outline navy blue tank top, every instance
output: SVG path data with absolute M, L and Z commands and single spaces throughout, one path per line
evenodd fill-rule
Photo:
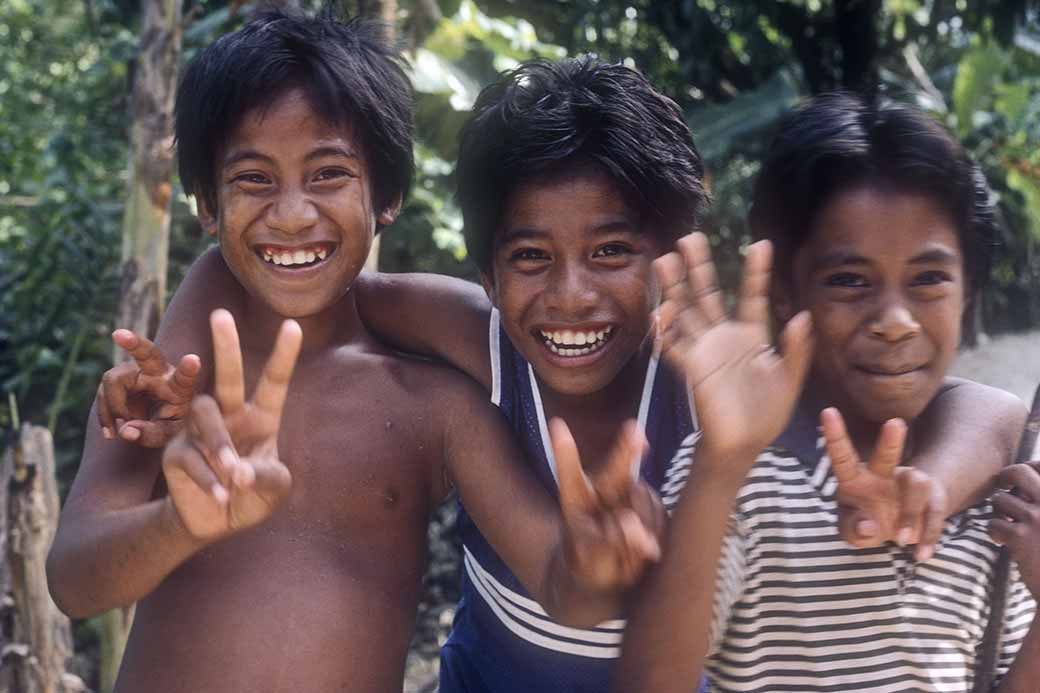
M 441 653 L 440 693 L 528 693 L 546 691 L 574 693 L 599 693 L 609 690 L 611 670 L 618 657 L 625 621 L 609 620 L 590 630 L 558 625 L 528 593 L 495 552 L 460 504 L 457 525 L 465 552 L 461 596 L 451 634 Z M 510 421 L 541 483 L 556 496 L 556 469 L 535 374 L 501 328 L 497 310 L 492 311 L 489 334 L 493 389 L 492 400 Z M 638 416 L 652 448 L 640 464 L 633 463 L 633 471 L 658 491 L 671 462 L 696 425 L 685 384 L 668 369 L 659 366 L 655 356 L 648 365 Z

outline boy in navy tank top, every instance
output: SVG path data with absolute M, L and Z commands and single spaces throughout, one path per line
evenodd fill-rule
M 457 178 L 468 251 L 482 272 L 483 287 L 437 275 L 361 275 L 355 284 L 362 319 L 381 339 L 403 350 L 442 358 L 482 384 L 510 422 L 545 488 L 556 494 L 556 461 L 547 436 L 552 417 L 566 420 L 583 460 L 601 460 L 620 426 L 633 417 L 644 427 L 651 449 L 631 470 L 659 490 L 672 459 L 689 457 L 697 421 L 683 381 L 654 357 L 651 315 L 659 299 L 650 264 L 695 226 L 706 201 L 702 163 L 680 109 L 634 70 L 585 57 L 523 65 L 483 91 L 461 136 Z M 606 691 L 619 651 L 625 622 L 620 617 L 589 629 L 568 628 L 554 622 L 523 589 L 461 507 L 459 527 L 464 547 L 463 597 L 441 661 L 440 692 Z M 949 509 L 967 501 L 967 494 L 1000 463 L 993 444 L 1006 433 L 997 423 L 1006 413 L 1003 400 L 981 386 L 968 383 L 940 394 L 928 425 L 937 432 L 953 410 L 971 406 L 987 414 L 970 436 L 951 431 L 925 438 L 917 464 L 933 468 L 974 460 L 965 474 L 934 474 L 957 485 L 928 495 L 915 488 L 892 502 L 925 545 Z M 844 535 L 864 544 L 886 541 L 888 528 L 864 519 L 880 511 L 879 498 L 859 516 L 849 511 Z

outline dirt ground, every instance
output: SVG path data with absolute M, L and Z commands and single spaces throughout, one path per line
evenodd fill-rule
M 1040 330 L 1025 333 L 1004 335 L 990 339 L 976 348 L 962 352 L 954 364 L 953 374 L 1007 390 L 1030 404 L 1040 379 Z

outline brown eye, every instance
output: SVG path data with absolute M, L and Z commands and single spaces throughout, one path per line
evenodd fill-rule
M 536 248 L 520 248 L 510 253 L 509 260 L 512 261 L 534 261 L 548 259 L 548 255 L 540 249 Z
M 861 275 L 849 272 L 843 272 L 827 276 L 824 280 L 824 285 L 829 287 L 846 288 L 865 288 L 869 287 L 869 283 L 866 278 Z
M 933 286 L 952 281 L 952 276 L 946 272 L 936 270 L 932 271 L 924 272 L 914 277 L 911 286 Z
M 630 254 L 634 251 L 628 246 L 620 243 L 611 243 L 600 247 L 593 253 L 593 257 L 616 257 Z

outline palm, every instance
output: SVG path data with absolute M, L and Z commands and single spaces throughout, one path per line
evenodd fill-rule
M 170 498 L 185 527 L 196 537 L 213 538 L 254 525 L 265 519 L 287 495 L 291 485 L 291 475 L 278 457 L 277 441 L 282 410 L 300 343 L 299 327 L 289 321 L 284 325 L 251 399 L 245 401 L 241 351 L 231 314 L 219 310 L 212 319 L 215 369 L 215 398 L 199 397 L 193 401 L 186 429 L 163 459 Z
M 691 389 L 704 435 L 701 445 L 723 453 L 762 449 L 783 430 L 799 395 L 809 360 L 809 332 L 807 315 L 796 316 L 783 332 L 784 355 L 779 355 L 771 348 L 768 327 L 768 297 L 770 258 L 768 246 L 756 244 L 748 252 L 738 309 L 733 317 L 726 316 L 705 237 L 693 233 L 680 241 L 680 252 L 663 256 L 655 264 L 663 289 L 663 301 L 659 311 L 662 327 L 662 347 L 668 360 L 685 375 Z

